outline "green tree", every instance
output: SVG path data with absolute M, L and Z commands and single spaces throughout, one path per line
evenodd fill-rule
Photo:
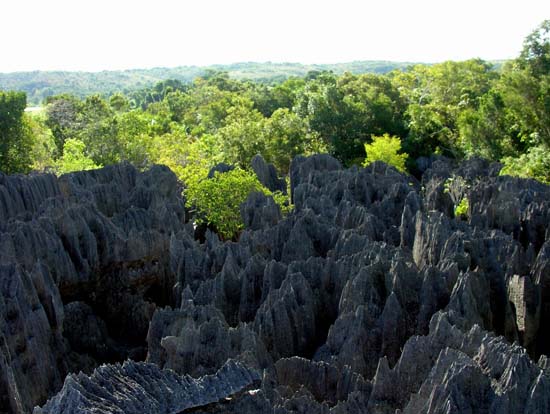
M 249 98 L 239 93 L 221 90 L 214 86 L 210 85 L 202 79 L 198 78 L 194 83 L 188 94 L 188 98 L 185 104 L 187 108 L 182 117 L 181 121 L 186 127 L 189 133 L 195 136 L 199 137 L 204 134 L 215 134 L 217 130 L 225 125 L 229 110 L 234 107 L 239 106 L 243 106 L 247 108 L 252 108 L 253 104 Z
M 503 97 L 508 108 L 514 115 L 520 127 L 520 138 L 526 143 L 527 147 L 536 146 L 542 144 L 550 149 L 550 20 L 546 20 L 525 39 L 523 49 L 519 57 L 514 61 L 505 66 L 505 70 L 502 79 Z
M 419 65 L 414 67 L 407 73 L 393 76 L 393 82 L 400 91 L 407 102 L 406 115 L 408 119 L 409 133 L 403 144 L 404 148 L 413 158 L 430 155 L 436 151 L 452 157 L 459 158 L 464 155 L 464 150 L 459 133 L 458 121 L 462 113 L 467 110 L 478 110 L 480 98 L 490 90 L 498 74 L 492 70 L 492 65 L 478 59 L 461 62 L 445 62 L 431 66 Z
M 270 118 L 264 122 L 265 148 L 262 154 L 267 161 L 273 163 L 280 173 L 287 174 L 292 160 L 296 155 L 310 155 L 316 153 L 326 152 L 326 147 L 320 138 L 317 132 L 309 130 L 307 121 L 299 117 L 298 115 L 286 108 L 281 108 L 274 111 Z
M 254 83 L 250 86 L 247 94 L 254 103 L 254 108 L 261 112 L 265 117 L 269 117 L 278 109 L 285 108 L 291 110 L 295 105 L 299 94 L 303 89 L 305 85 L 305 80 L 301 78 L 297 78 L 293 77 L 288 79 L 281 83 L 274 85 L 269 85 Z
M 545 76 L 550 75 L 550 20 L 544 20 L 531 34 L 527 36 L 524 42 L 523 48 L 519 57 L 518 62 L 521 68 L 528 68 L 531 74 L 536 77 Z
M 164 99 L 166 102 L 171 115 L 171 120 L 175 122 L 182 122 L 185 112 L 188 108 L 188 104 L 189 96 L 185 93 L 179 90 L 169 93 Z
M 504 166 L 500 172 L 501 175 L 508 175 L 526 178 L 533 178 L 546 184 L 550 184 L 550 151 L 543 146 L 536 146 L 527 150 L 527 152 L 515 158 L 511 157 L 506 157 L 502 160 L 504 165 Z
M 121 93 L 114 93 L 109 99 L 109 104 L 112 109 L 117 112 L 127 112 L 130 108 L 130 101 L 126 96 Z
M 384 134 L 383 136 L 372 136 L 372 144 L 365 143 L 364 145 L 366 153 L 366 157 L 363 165 L 367 166 L 376 161 L 382 161 L 393 166 L 401 172 L 405 172 L 405 164 L 409 155 L 403 153 L 399 153 L 401 149 L 401 140 L 397 137 L 393 137 L 388 134 Z
M 68 138 L 65 142 L 62 156 L 57 161 L 55 167 L 57 174 L 63 174 L 71 172 L 100 168 L 102 165 L 95 164 L 93 160 L 85 154 L 86 147 L 84 143 L 77 139 Z
M 465 156 L 479 156 L 491 160 L 498 160 L 506 156 L 513 156 L 524 150 L 524 145 L 521 141 L 518 121 L 505 102 L 501 88 L 497 86 L 481 97 L 478 109 L 466 108 L 459 116 L 457 122 L 460 139 L 459 145 Z
M 373 75 L 362 75 L 358 76 L 347 73 L 338 78 L 334 75 L 329 73 L 321 73 L 307 83 L 297 102 L 296 108 L 297 112 L 302 118 L 307 119 L 311 130 L 316 131 L 326 144 L 330 153 L 348 165 L 361 160 L 363 156 L 363 143 L 370 140 L 371 135 L 379 135 L 385 133 L 401 136 L 405 135 L 406 131 L 403 115 L 406 108 L 399 92 L 386 77 Z
M 225 120 L 226 125 L 220 128 L 215 135 L 220 147 L 223 149 L 224 161 L 233 164 L 237 164 L 244 168 L 249 165 L 250 161 L 255 154 L 266 154 L 265 119 L 257 110 L 252 108 L 253 105 L 251 101 L 247 101 L 245 105 L 234 106 L 228 109 L 228 114 Z
M 516 66 L 512 64 L 506 70 L 502 78 L 503 99 L 505 103 L 507 110 L 512 114 L 518 125 L 519 129 L 518 133 L 521 140 L 528 147 L 536 145 L 543 144 L 550 148 L 550 75 L 536 77 L 532 75 L 528 69 L 520 69 Z
M 114 112 L 106 101 L 100 96 L 96 94 L 87 97 L 82 104 L 77 118 L 79 125 L 78 133 L 76 137 L 85 144 L 88 155 L 96 164 L 106 165 L 113 164 L 120 161 L 123 151 L 116 132 L 116 126 L 114 120 Z
M 240 206 L 252 191 L 262 191 L 267 194 L 271 194 L 260 183 L 255 174 L 238 168 L 222 174 L 216 173 L 212 179 L 205 178 L 192 185 L 187 187 L 186 192 L 188 206 L 197 209 L 196 224 L 207 224 L 213 226 L 224 239 L 236 238 L 244 227 L 240 213 Z
M 30 157 L 33 141 L 30 128 L 28 128 L 24 120 L 24 111 L 26 107 L 26 94 L 22 92 L 7 91 L 9 92 L 0 91 L 0 170 L 7 174 L 20 173 L 24 173 L 29 171 L 31 167 L 32 161 Z
M 57 149 L 55 156 L 61 156 L 66 139 L 71 138 L 76 138 L 81 126 L 78 118 L 81 111 L 81 102 L 76 97 L 69 95 L 60 95 L 51 97 L 46 100 L 46 125 L 51 129 Z
M 543 182 L 550 183 L 550 20 L 546 20 L 525 39 L 523 49 L 519 57 L 505 66 L 504 71 L 500 84 L 506 109 L 511 115 L 515 121 L 515 126 L 520 143 L 518 153 L 503 158 L 504 167 L 500 174 L 516 175 L 522 177 L 531 177 Z
M 46 116 L 44 112 L 40 111 L 41 112 L 33 112 L 25 115 L 25 121 L 31 132 L 33 139 L 33 143 L 31 153 L 32 169 L 36 171 L 46 171 L 55 166 L 54 156 L 57 154 L 57 149 L 54 137 L 51 131 L 46 124 Z
M 118 155 L 121 161 L 127 161 L 139 168 L 145 168 L 151 165 L 151 154 L 153 143 L 153 137 L 157 135 L 162 135 L 164 131 L 157 131 L 155 121 L 157 120 L 150 113 L 139 110 L 133 110 L 128 112 L 117 114 L 113 121 L 113 130 L 116 134 L 116 141 L 120 152 Z

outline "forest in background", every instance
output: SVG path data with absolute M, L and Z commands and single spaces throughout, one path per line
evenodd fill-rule
M 418 65 L 382 74 L 351 74 L 317 70 L 269 84 L 233 78 L 226 72 L 209 71 L 188 84 L 178 80 L 164 80 L 149 88 L 106 96 L 95 94 L 82 97 L 66 94 L 52 96 L 46 99 L 44 112 L 24 113 L 28 98 L 24 92 L 0 92 L 0 169 L 5 172 L 51 171 L 59 174 L 127 161 L 143 169 L 157 163 L 169 166 L 186 185 L 188 205 L 202 211 L 204 223 L 229 226 L 219 231 L 225 237 L 233 237 L 239 230 L 238 206 L 252 189 L 268 193 L 248 170 L 252 156 L 260 154 L 283 174 L 287 173 L 293 156 L 328 152 L 347 166 L 358 165 L 381 159 L 413 174 L 417 172 L 417 159 L 435 154 L 460 159 L 476 156 L 503 163 L 502 173 L 533 178 L 550 184 L 550 21 L 545 21 L 526 39 L 520 55 L 497 70 L 493 64 L 478 59 L 429 65 Z M 206 178 L 211 168 L 221 162 L 237 167 L 232 173 L 215 175 L 213 181 Z M 288 200 L 283 193 L 273 195 L 282 207 L 288 208 Z
M 315 64 L 307 65 L 298 63 L 246 62 L 223 65 L 212 65 L 204 67 L 196 66 L 184 66 L 173 68 L 131 69 L 133 70 L 90 72 L 45 71 L 0 73 L 0 89 L 24 91 L 27 95 L 27 101 L 29 105 L 36 106 L 41 105 L 48 96 L 63 94 L 71 94 L 77 97 L 82 98 L 95 93 L 105 97 L 117 92 L 127 94 L 141 89 L 153 87 L 157 83 L 168 79 L 177 80 L 183 83 L 190 83 L 197 77 L 208 76 L 209 73 L 225 72 L 232 78 L 270 84 L 281 82 L 290 77 L 302 77 L 311 71 L 331 71 L 337 74 L 348 72 L 355 74 L 370 73 L 382 74 L 397 69 L 404 69 L 413 64 L 405 62 L 368 61 L 358 61 L 354 62 L 331 64 Z

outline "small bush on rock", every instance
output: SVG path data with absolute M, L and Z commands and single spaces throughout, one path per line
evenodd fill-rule
M 244 226 L 240 213 L 240 206 L 247 198 L 251 192 L 259 191 L 269 196 L 273 196 L 276 202 L 282 207 L 287 203 L 287 197 L 279 193 L 273 194 L 261 184 L 255 174 L 239 168 L 236 168 L 228 172 L 222 173 L 216 172 L 213 178 L 205 178 L 196 181 L 186 187 L 187 205 L 195 208 L 197 213 L 195 221 L 196 224 L 206 224 L 214 226 L 222 238 L 227 239 L 236 238 Z
M 468 215 L 469 203 L 468 198 L 464 197 L 460 202 L 459 204 L 455 206 L 454 213 L 455 217 L 466 218 Z
M 363 166 L 367 166 L 376 161 L 382 161 L 393 166 L 401 172 L 405 172 L 405 164 L 409 155 L 405 153 L 398 153 L 401 149 L 401 140 L 397 137 L 391 136 L 387 133 L 382 136 L 373 136 L 371 144 L 364 143 L 366 153 L 366 157 Z

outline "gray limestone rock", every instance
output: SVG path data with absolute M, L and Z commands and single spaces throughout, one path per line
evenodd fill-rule
M 91 369 L 101 361 L 116 361 L 132 353 L 144 341 L 150 319 L 157 304 L 170 303 L 174 278 L 167 261 L 171 233 L 182 231 L 186 217 L 179 183 L 169 169 L 159 166 L 142 173 L 126 163 L 97 170 L 68 174 L 58 178 L 51 175 L 0 176 L 0 259 L 2 266 L 0 273 L 0 335 L 3 339 L 0 348 L 0 360 L 3 367 L 0 374 L 0 411 L 27 413 L 35 404 L 42 403 L 61 387 L 63 379 L 70 370 Z
M 550 187 L 530 180 L 498 176 L 500 166 L 476 158 L 460 163 L 439 156 L 420 161 L 421 182 L 379 161 L 366 168 L 345 168 L 327 154 L 293 159 L 289 173 L 294 211 L 283 217 L 270 197 L 252 193 L 240 210 L 246 227 L 237 241 L 223 241 L 209 230 L 196 239 L 176 177 L 163 166 L 140 172 L 126 164 L 62 176 L 0 177 L 0 412 L 25 413 L 60 392 L 38 412 L 173 412 L 189 410 L 198 413 L 358 413 L 549 412 L 550 294 Z M 255 157 L 255 171 L 264 184 L 276 186 L 277 174 L 265 161 Z M 100 367 L 91 376 L 67 374 L 130 357 L 139 359 L 147 355 L 148 364 L 130 362 Z M 455 204 L 465 196 L 470 202 L 467 217 L 454 217 Z
M 272 227 L 282 218 L 279 206 L 275 202 L 272 197 L 269 197 L 260 192 L 252 192 L 247 198 L 245 202 L 240 207 L 240 212 L 246 229 L 257 230 Z
M 155 364 L 136 363 L 129 361 L 121 365 L 100 366 L 90 377 L 82 374 L 68 376 L 61 391 L 41 408 L 34 408 L 34 414 L 76 414 L 93 412 L 100 413 L 140 414 L 144 413 L 159 414 L 171 414 L 207 406 L 244 391 L 260 379 L 257 373 L 234 361 L 229 361 L 215 374 L 196 379 L 186 376 L 180 376 L 169 370 L 160 370 Z
M 253 157 L 251 161 L 251 167 L 260 182 L 263 185 L 272 192 L 279 191 L 286 194 L 287 190 L 286 185 L 286 181 L 278 177 L 275 167 L 271 164 L 266 163 L 262 156 L 258 154 Z
M 207 176 L 208 178 L 212 178 L 214 177 L 216 173 L 218 173 L 222 174 L 233 170 L 235 167 L 231 165 L 224 163 L 220 163 L 211 168 Z
M 148 344 L 149 352 L 147 361 L 182 374 L 197 376 L 213 373 L 223 365 L 228 358 L 246 361 L 248 365 L 259 369 L 268 366 L 271 362 L 263 343 L 247 325 L 243 324 L 233 328 L 226 323 L 222 313 L 212 305 L 204 306 L 195 306 L 192 300 L 183 303 L 179 310 L 164 309 L 156 312 L 151 322 L 148 335 Z

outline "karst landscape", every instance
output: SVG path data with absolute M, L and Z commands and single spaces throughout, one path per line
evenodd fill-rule
M 291 193 L 295 209 L 283 219 L 275 202 L 261 193 L 252 193 L 240 209 L 246 226 L 238 242 L 222 241 L 208 229 L 200 241 L 188 217 L 178 180 L 168 168 L 158 166 L 142 172 L 127 164 L 55 177 L 51 175 L 1 177 L 2 331 L 1 408 L 16 413 L 30 412 L 37 403 L 34 413 L 261 413 L 380 413 L 547 412 L 550 408 L 550 336 L 545 328 L 550 321 L 550 187 L 530 180 L 498 176 L 499 166 L 477 159 L 457 164 L 443 158 L 427 159 L 420 182 L 379 161 L 366 168 L 345 169 L 328 154 L 294 158 L 290 169 Z M 452 192 L 469 196 L 469 219 L 452 218 Z M 277 186 L 274 168 L 257 156 L 253 169 L 267 186 Z M 447 193 L 443 183 L 450 177 L 462 177 L 456 183 Z
M 446 61 L 432 64 L 366 61 L 333 64 L 253 63 L 97 72 L 0 72 L 0 414 L 507 414 L 550 414 L 550 19 L 525 38 L 519 57 L 501 61 Z

